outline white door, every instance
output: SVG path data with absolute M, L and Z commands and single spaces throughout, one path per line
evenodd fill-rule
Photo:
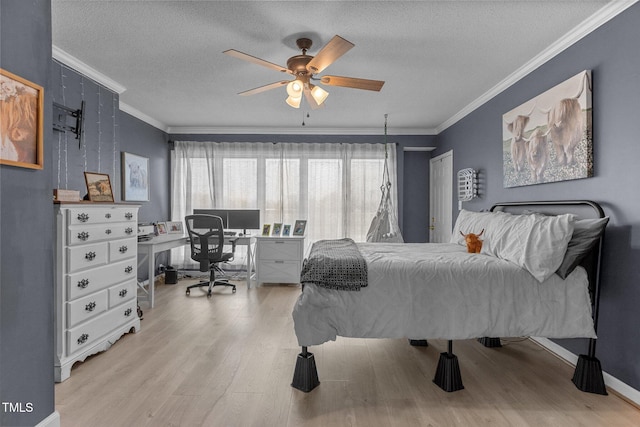
M 430 179 L 429 200 L 430 204 L 429 233 L 429 241 L 432 243 L 442 243 L 450 241 L 452 229 L 453 178 L 453 151 L 449 151 L 430 160 Z

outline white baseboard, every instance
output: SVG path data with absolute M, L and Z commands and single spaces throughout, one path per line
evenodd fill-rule
M 59 412 L 55 411 L 35 426 L 37 427 L 60 427 L 61 425 L 60 420 L 60 416 Z
M 640 391 L 635 389 L 609 374 L 603 371 L 603 377 L 606 386 L 636 405 L 640 407 Z M 563 347 L 546 338 L 531 337 L 532 340 L 574 366 L 577 364 L 578 356 L 572 353 Z

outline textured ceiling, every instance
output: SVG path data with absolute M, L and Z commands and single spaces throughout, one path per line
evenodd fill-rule
M 604 15 L 614 15 L 620 7 L 609 1 L 313 1 L 148 1 L 52 0 L 54 56 L 71 67 L 93 71 L 111 81 L 120 92 L 121 108 L 169 132 L 211 132 L 356 133 L 379 132 L 388 113 L 390 133 L 434 133 L 448 126 L 488 95 L 538 65 L 531 59 L 551 57 L 559 46 L 566 47 L 594 22 L 600 25 Z M 284 87 L 246 97 L 236 93 L 290 76 L 221 53 L 232 48 L 283 66 L 289 57 L 300 53 L 294 42 L 300 35 L 313 39 L 312 56 L 337 33 L 356 46 L 321 73 L 387 81 L 380 92 L 325 86 L 330 95 L 321 110 L 293 109 L 285 104 L 286 92 Z M 300 126 L 308 111 L 305 127 Z

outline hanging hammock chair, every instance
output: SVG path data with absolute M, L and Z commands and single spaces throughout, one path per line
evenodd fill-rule
M 384 129 L 385 135 L 385 157 L 383 177 L 383 182 L 380 188 L 382 193 L 380 204 L 374 217 L 367 233 L 366 240 L 368 242 L 405 243 L 398 225 L 397 215 L 391 199 L 391 185 L 388 168 L 387 120 L 387 114 L 385 114 L 385 125 Z

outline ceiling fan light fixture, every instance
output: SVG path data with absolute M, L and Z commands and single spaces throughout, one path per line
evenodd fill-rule
M 287 85 L 287 92 L 290 97 L 295 98 L 299 98 L 302 96 L 303 88 L 303 82 L 297 79 L 292 81 Z
M 329 93 L 320 87 L 316 85 L 310 85 L 312 86 L 311 90 L 311 94 L 314 99 L 318 105 L 320 105 L 325 101 L 329 94 Z
M 287 96 L 286 102 L 288 105 L 294 108 L 299 108 L 301 103 L 302 96 L 297 97 L 289 96 L 288 98 Z

